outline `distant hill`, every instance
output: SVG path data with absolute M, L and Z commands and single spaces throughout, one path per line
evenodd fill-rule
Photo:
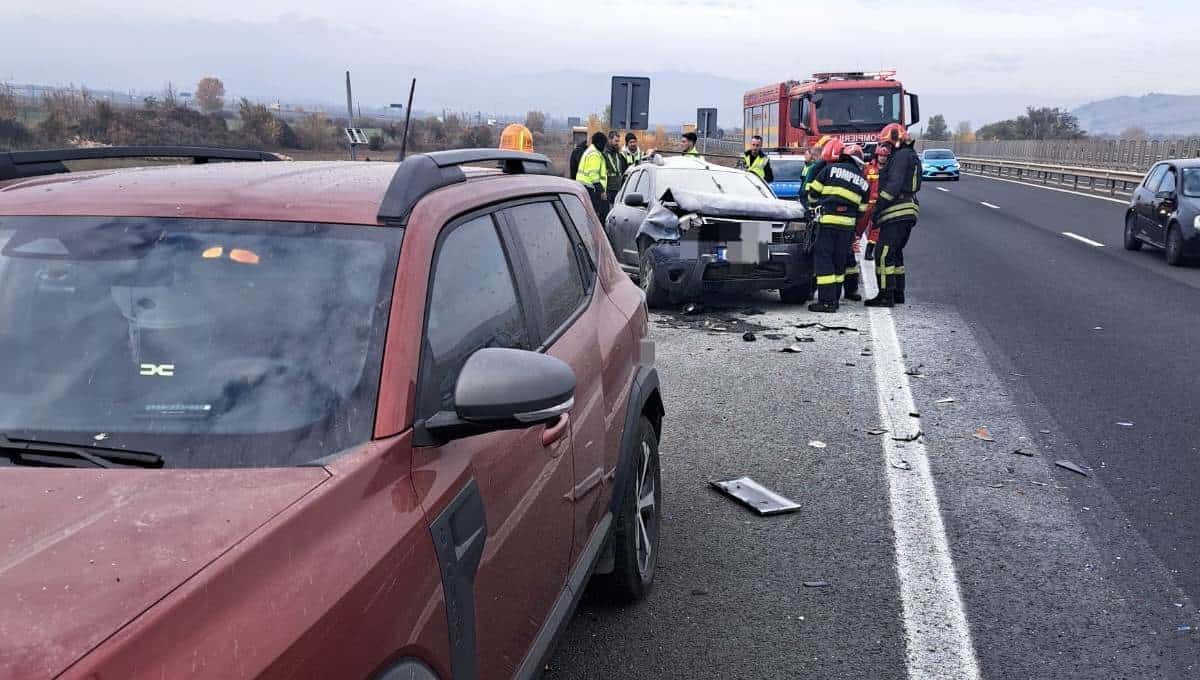
M 1116 135 L 1131 127 L 1141 127 L 1152 137 L 1200 134 L 1200 95 L 1175 95 L 1151 93 L 1140 97 L 1118 97 L 1097 101 L 1080 106 L 1071 112 L 1078 117 L 1082 128 L 1092 135 L 1109 134 Z

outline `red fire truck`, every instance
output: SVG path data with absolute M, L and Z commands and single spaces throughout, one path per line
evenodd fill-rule
M 825 135 L 835 136 L 847 143 L 873 142 L 880 131 L 886 124 L 899 123 L 910 126 L 919 122 L 919 104 L 917 94 L 906 92 L 902 83 L 895 79 L 895 70 L 876 72 L 819 73 L 803 81 L 786 81 L 748 91 L 744 96 L 744 133 L 747 146 L 752 135 L 762 135 L 764 149 L 786 150 L 807 147 Z

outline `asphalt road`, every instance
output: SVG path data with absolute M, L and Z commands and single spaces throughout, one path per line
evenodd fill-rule
M 922 218 L 906 256 L 910 304 L 889 314 L 848 304 L 835 320 L 855 331 L 798 330 L 797 324 L 831 319 L 775 303 L 770 296 L 718 301 L 729 308 L 698 317 L 657 315 L 653 330 L 668 409 L 662 447 L 665 518 L 658 583 L 647 602 L 620 608 L 586 596 L 549 665 L 549 678 L 1200 678 L 1200 465 L 1196 432 L 1200 385 L 1188 368 L 1192 339 L 1200 336 L 1200 268 L 1170 269 L 1157 251 L 1127 252 L 1120 247 L 1123 207 L 1118 203 L 968 175 L 959 183 L 927 184 L 922 193 Z M 761 519 L 712 491 L 706 482 L 746 474 L 802 504 L 799 513 Z M 797 334 L 814 338 L 795 355 L 778 352 Z M 741 339 L 747 322 L 764 327 L 752 344 Z M 934 509 L 933 522 L 912 512 L 913 503 Z M 1088 477 L 1054 465 L 1061 459 L 1078 465 Z M 924 443 L 896 442 L 919 429 Z M 892 326 L 898 343 L 894 357 L 887 351 Z M 766 314 L 745 315 L 745 306 L 760 307 Z

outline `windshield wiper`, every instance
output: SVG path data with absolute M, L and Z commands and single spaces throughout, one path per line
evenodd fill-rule
M 0 434 L 0 455 L 7 456 L 15 465 L 58 467 L 91 467 L 110 468 L 121 466 L 152 468 L 163 468 L 163 457 L 153 453 L 106 448 L 98 446 L 15 439 Z

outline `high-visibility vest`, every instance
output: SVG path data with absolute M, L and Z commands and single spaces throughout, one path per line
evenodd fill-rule
M 640 149 L 635 152 L 631 152 L 627 148 L 622 150 L 622 155 L 626 160 L 629 165 L 635 165 L 641 162 L 643 157 Z
M 580 160 L 578 172 L 575 179 L 590 188 L 597 184 L 603 187 L 607 187 L 607 166 L 603 154 L 590 144 Z
M 701 155 L 694 145 L 689 151 L 683 152 L 683 157 L 690 157 L 695 158 L 701 161 L 705 161 L 704 157 Z
M 769 161 L 765 155 L 760 155 L 752 160 L 750 152 L 746 152 L 743 157 L 743 162 L 746 170 L 755 174 L 765 181 L 765 170 Z

